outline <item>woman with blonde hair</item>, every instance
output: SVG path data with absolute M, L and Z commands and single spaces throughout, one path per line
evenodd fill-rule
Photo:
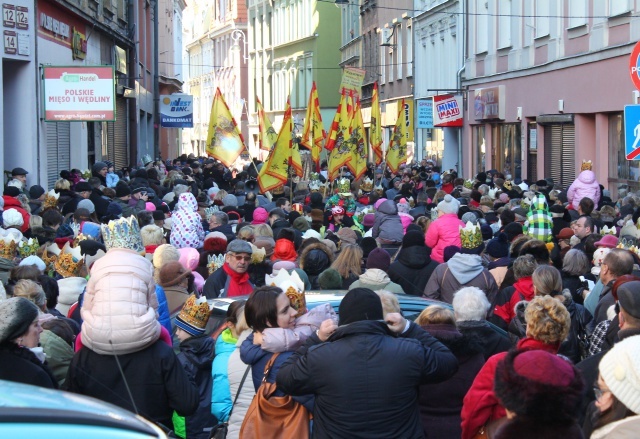
M 340 275 L 342 279 L 342 285 L 341 289 L 348 289 L 351 284 L 357 280 L 362 272 L 361 268 L 362 264 L 363 252 L 359 246 L 351 244 L 342 246 L 342 250 L 330 267 L 336 270 Z
M 254 225 L 253 227 L 254 238 L 263 237 L 274 238 L 273 233 L 273 231 L 269 225 L 265 224 L 260 224 L 258 225 Z

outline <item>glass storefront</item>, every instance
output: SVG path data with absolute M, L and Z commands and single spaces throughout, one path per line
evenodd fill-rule
M 609 175 L 608 186 L 612 192 L 613 198 L 617 197 L 617 188 L 623 185 L 628 185 L 630 191 L 636 191 L 640 189 L 640 161 L 636 160 L 627 160 L 625 152 L 624 129 L 624 121 L 622 112 L 609 115 Z

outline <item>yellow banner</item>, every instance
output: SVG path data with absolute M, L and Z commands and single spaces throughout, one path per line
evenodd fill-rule
M 207 136 L 206 149 L 207 154 L 217 159 L 227 167 L 231 167 L 245 148 L 243 137 L 218 87 L 213 102 Z
M 390 140 L 386 161 L 392 172 L 397 173 L 400 167 L 400 165 L 407 162 L 407 130 L 406 121 L 402 114 L 405 110 L 404 100 L 403 99 L 399 107 L 399 111 L 394 131 Z
M 377 81 L 375 82 L 373 91 L 371 112 L 370 125 L 370 145 L 374 152 L 376 165 L 379 165 L 382 161 L 383 155 L 382 146 L 383 142 L 382 131 L 381 107 L 380 106 Z

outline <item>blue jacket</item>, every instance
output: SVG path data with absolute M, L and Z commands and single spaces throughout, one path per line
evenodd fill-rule
M 170 335 L 172 332 L 170 314 L 166 297 L 164 290 L 160 285 L 156 284 L 156 294 L 158 302 L 158 320 L 162 326 L 166 328 Z
M 211 402 L 211 413 L 221 422 L 225 422 L 228 420 L 233 403 L 232 397 L 230 393 L 230 386 L 228 376 L 228 362 L 232 352 L 236 349 L 236 344 L 237 340 L 233 336 L 230 329 L 226 329 L 221 333 L 216 342 L 215 349 L 216 355 L 214 359 L 212 367 L 213 387 Z
M 113 173 L 108 173 L 106 176 L 107 187 L 111 188 L 115 188 L 119 180 L 119 176 L 117 174 Z

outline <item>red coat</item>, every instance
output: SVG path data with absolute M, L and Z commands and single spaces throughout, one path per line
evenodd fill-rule
M 14 197 L 3 195 L 4 205 L 4 210 L 13 209 L 17 210 L 22 216 L 24 222 L 20 229 L 22 233 L 25 233 L 29 228 L 30 215 L 22 206 L 18 199 Z
M 515 290 L 507 303 L 495 307 L 494 314 L 502 318 L 508 325 L 515 316 L 515 306 L 522 301 L 531 301 L 535 294 L 533 288 L 533 282 L 531 276 L 527 276 L 522 278 L 515 282 L 513 286 Z
M 494 382 L 496 369 L 498 364 L 507 354 L 507 352 L 501 352 L 490 357 L 475 378 L 471 387 L 464 398 L 462 411 L 461 413 L 462 439 L 470 439 L 489 421 L 497 420 L 506 416 L 506 412 L 499 402 L 494 392 Z M 527 337 L 518 342 L 516 349 L 521 350 L 533 350 L 535 349 L 544 350 L 557 355 L 559 345 L 550 345 Z

